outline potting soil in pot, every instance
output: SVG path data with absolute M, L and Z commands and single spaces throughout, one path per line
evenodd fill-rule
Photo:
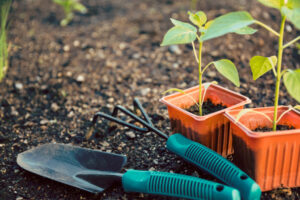
M 216 112 L 223 109 L 228 108 L 221 103 L 219 104 L 215 104 L 209 99 L 208 99 L 203 103 L 202 108 L 203 115 L 206 115 L 211 113 Z M 186 109 L 187 111 L 196 115 L 199 115 L 199 111 L 198 104 L 197 106 L 196 104 Z

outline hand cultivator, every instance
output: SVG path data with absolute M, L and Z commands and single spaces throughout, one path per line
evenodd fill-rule
M 109 115 L 102 112 L 98 112 L 94 115 L 91 128 L 86 135 L 87 140 L 91 137 L 98 118 L 102 117 L 108 120 L 122 125 L 134 130 L 145 133 L 151 131 L 163 138 L 167 140 L 166 145 L 167 149 L 203 170 L 213 175 L 228 185 L 239 190 L 242 199 L 260 199 L 261 192 L 260 187 L 256 184 L 254 180 L 233 164 L 215 152 L 202 145 L 201 144 L 190 140 L 178 133 L 171 135 L 170 137 L 153 126 L 153 124 L 137 98 L 133 102 L 135 111 L 140 113 L 144 118 L 144 120 L 127 109 L 119 105 L 114 108 L 112 115 Z M 144 126 L 143 128 L 127 122 L 118 118 L 117 115 L 119 111 L 127 115 Z

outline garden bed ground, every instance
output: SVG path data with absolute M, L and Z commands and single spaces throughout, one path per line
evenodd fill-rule
M 120 128 L 108 134 L 103 133 L 107 123 L 98 123 L 98 138 L 88 142 L 84 138 L 93 114 L 97 111 L 111 112 L 114 105 L 121 104 L 131 108 L 133 97 L 138 97 L 145 107 L 157 127 L 169 134 L 170 130 L 166 107 L 159 102 L 162 92 L 171 87 L 186 88 L 197 85 L 197 71 L 190 44 L 173 48 L 159 47 L 164 34 L 171 26 L 169 17 L 187 21 L 186 13 L 190 6 L 190 1 L 152 0 L 133 0 L 129 1 L 115 0 L 90 0 L 82 1 L 89 9 L 88 15 L 77 15 L 70 25 L 63 28 L 59 26 L 59 21 L 63 15 L 61 9 L 49 0 L 20 0 L 14 2 L 9 31 L 9 39 L 11 44 L 10 65 L 7 76 L 0 84 L 0 199 L 163 199 L 167 198 L 136 193 L 125 193 L 120 186 L 114 187 L 99 195 L 94 195 L 41 177 L 22 170 L 16 163 L 17 154 L 40 144 L 51 142 L 72 144 L 105 151 L 124 154 L 128 156 L 127 168 L 173 172 L 197 176 L 211 180 L 216 180 L 166 150 L 164 141 L 152 133 L 145 134 L 133 133 Z M 240 72 L 241 87 L 237 88 L 211 70 L 204 77 L 205 81 L 217 80 L 220 84 L 251 98 L 253 102 L 249 107 L 272 106 L 274 86 L 271 73 L 255 82 L 252 79 L 248 62 L 251 56 L 258 55 L 270 56 L 276 53 L 276 38 L 263 30 L 252 36 L 229 35 L 206 42 L 204 49 L 204 64 L 214 59 L 229 58 L 236 64 Z M 217 1 L 201 0 L 198 7 L 207 12 L 209 19 L 230 11 L 247 10 L 255 17 L 271 25 L 277 30 L 280 18 L 276 11 L 262 6 L 254 1 L 239 0 Z M 263 193 L 262 199 L 300 199 L 300 188 L 286 188 Z M 300 68 L 300 57 L 297 49 L 285 49 L 284 65 L 294 68 Z M 296 104 L 282 86 L 280 104 Z M 297 32 L 288 24 L 286 39 L 291 39 Z

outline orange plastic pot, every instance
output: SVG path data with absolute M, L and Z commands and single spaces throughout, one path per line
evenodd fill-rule
M 223 116 L 226 110 L 237 109 L 242 109 L 244 105 L 250 103 L 251 99 L 217 85 L 211 85 L 206 92 L 204 100 L 210 99 L 215 104 L 221 103 L 228 108 L 203 116 L 198 116 L 184 110 L 195 104 L 194 99 L 198 102 L 199 98 L 199 86 L 193 87 L 184 91 L 187 94 L 177 93 L 164 97 L 159 101 L 163 102 L 167 106 L 171 125 L 172 133 L 180 133 L 188 138 L 204 145 L 224 156 L 226 156 L 233 153 L 232 142 L 232 136 L 229 131 L 229 120 Z M 202 97 L 204 92 L 204 86 L 202 92 L 203 90 Z
M 251 131 L 259 127 L 272 127 L 272 123 L 260 114 L 249 112 L 243 115 L 238 121 L 236 121 L 239 110 L 235 110 L 233 111 L 226 111 L 225 116 L 230 120 L 231 126 L 231 130 L 233 137 L 233 144 L 234 152 L 233 157 L 234 163 L 238 166 L 257 182 L 263 191 L 268 191 L 280 187 L 300 187 L 300 112 L 293 110 L 286 113 L 277 124 L 292 126 L 296 129 L 291 130 L 271 132 L 255 132 Z M 255 108 L 253 110 L 265 113 L 273 119 L 274 107 L 267 107 L 263 108 Z M 289 108 L 285 106 L 280 106 L 278 109 L 278 117 Z

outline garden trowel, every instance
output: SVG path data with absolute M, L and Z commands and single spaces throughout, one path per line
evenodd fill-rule
M 94 193 L 98 193 L 103 191 L 115 183 L 120 182 L 126 192 L 137 192 L 193 199 L 209 199 L 240 200 L 240 195 L 239 191 L 228 186 L 221 184 L 190 176 L 172 173 L 151 171 L 129 170 L 124 173 L 119 173 L 126 162 L 126 156 L 73 146 L 71 145 L 50 143 L 42 145 L 19 154 L 17 158 L 17 163 L 23 168 L 31 172 L 68 185 L 72 186 Z

